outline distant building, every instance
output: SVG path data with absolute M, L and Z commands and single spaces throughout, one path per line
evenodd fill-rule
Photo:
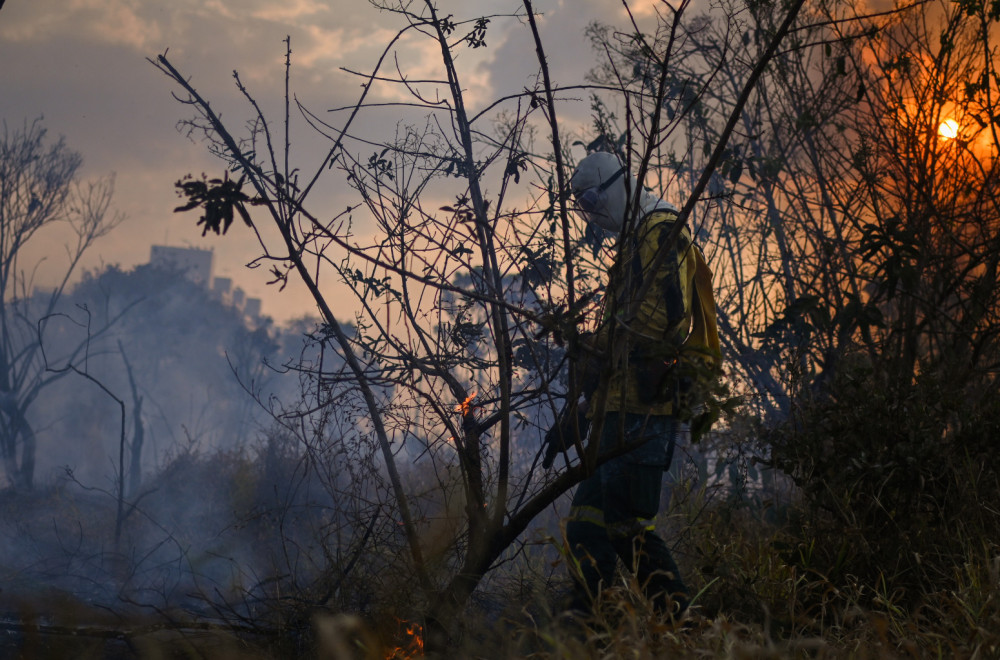
M 215 298 L 235 308 L 254 321 L 258 321 L 261 314 L 262 303 L 260 299 L 247 297 L 242 288 L 233 286 L 233 278 L 225 277 L 212 278 L 213 254 L 211 250 L 155 245 L 151 247 L 150 265 L 173 268 L 183 271 L 186 277 L 192 281 L 209 288 Z
M 243 310 L 244 314 L 251 319 L 258 320 L 260 316 L 261 312 L 262 301 L 258 298 L 248 297 L 245 302 Z
M 225 277 L 218 277 L 214 279 L 212 289 L 214 294 L 221 298 L 222 298 L 228 295 L 232 287 L 232 279 Z
M 150 265 L 175 268 L 184 272 L 191 281 L 207 286 L 211 280 L 213 256 L 212 250 L 154 245 L 151 248 Z

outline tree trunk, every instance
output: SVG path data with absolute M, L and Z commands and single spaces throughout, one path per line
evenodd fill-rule
M 144 427 L 141 419 L 143 398 L 139 396 L 134 399 L 135 400 L 133 411 L 134 427 L 133 440 L 131 444 L 131 448 L 129 478 L 129 496 L 135 498 L 141 485 L 141 458 L 144 439 Z

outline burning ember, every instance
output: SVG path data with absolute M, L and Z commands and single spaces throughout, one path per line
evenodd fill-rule
M 478 394 L 478 392 L 473 392 L 455 408 L 456 411 L 461 412 L 463 416 L 469 415 L 478 407 L 472 405 L 472 402 Z
M 387 653 L 386 660 L 415 660 L 424 656 L 424 643 L 422 626 L 419 623 L 403 621 L 401 619 L 400 624 L 404 634 L 404 641 L 407 643 L 403 646 L 398 646 Z

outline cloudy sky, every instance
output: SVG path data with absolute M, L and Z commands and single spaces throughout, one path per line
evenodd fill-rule
M 229 236 L 201 238 L 194 215 L 171 213 L 178 202 L 173 183 L 187 173 L 219 175 L 223 165 L 176 128 L 178 121 L 191 116 L 187 109 L 171 98 L 172 84 L 145 59 L 167 51 L 170 59 L 237 129 L 250 116 L 234 89 L 232 73 L 235 68 L 269 115 L 278 120 L 282 108 L 284 39 L 289 34 L 293 52 L 293 89 L 299 100 L 324 119 L 337 120 L 330 109 L 350 104 L 360 94 L 359 80 L 340 68 L 368 71 L 403 24 L 401 17 L 377 9 L 363 0 L 7 0 L 0 12 L 0 118 L 11 129 L 42 115 L 51 135 L 60 135 L 84 157 L 83 179 L 116 173 L 116 207 L 128 216 L 123 225 L 96 245 L 84 266 L 93 269 L 109 263 L 128 268 L 147 261 L 152 243 L 214 249 L 214 275 L 231 277 L 251 295 L 264 298 L 264 311 L 280 321 L 314 312 L 306 294 L 292 286 L 279 295 L 262 270 L 248 271 L 243 265 L 258 253 L 248 232 L 232 231 Z M 533 81 L 538 69 L 527 23 L 516 18 L 493 18 L 486 35 L 487 48 L 464 50 L 460 64 L 474 110 L 497 96 L 521 90 Z M 582 35 L 591 20 L 625 26 L 621 0 L 534 0 L 554 77 L 560 85 L 580 82 L 596 58 Z M 518 0 L 437 0 L 438 11 L 461 20 L 488 14 L 514 14 L 523 10 Z M 436 75 L 434 44 L 414 38 L 401 41 L 394 50 L 411 76 Z M 43 236 L 31 256 L 46 259 L 38 275 L 42 285 L 59 270 L 63 237 L 54 233 Z M 317 162 L 324 145 L 303 128 L 293 133 L 293 151 L 304 171 Z M 359 125 L 376 135 L 395 130 L 399 111 L 371 111 Z M 334 183 L 319 192 L 322 203 L 342 209 L 347 199 Z M 630 3 L 639 15 L 650 15 L 654 0 Z M 586 117 L 588 102 L 583 98 L 567 114 Z M 391 101 L 398 92 L 382 87 L 376 97 Z

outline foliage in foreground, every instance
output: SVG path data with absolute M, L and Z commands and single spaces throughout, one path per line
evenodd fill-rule
M 303 458 L 275 439 L 254 453 L 181 454 L 151 481 L 151 491 L 128 521 L 121 548 L 110 548 L 114 524 L 113 498 L 68 483 L 57 489 L 19 495 L 3 504 L 5 526 L 34 548 L 33 563 L 18 567 L 8 546 L 2 570 L 4 625 L 20 620 L 22 649 L 34 648 L 44 658 L 74 628 L 77 646 L 100 658 L 116 649 L 126 657 L 155 657 L 163 652 L 181 657 L 351 657 L 419 657 L 421 628 L 398 604 L 406 601 L 406 573 L 376 550 L 360 560 L 340 545 L 328 495 L 302 472 Z M 542 529 L 477 592 L 453 639 L 459 657 L 503 658 L 716 657 L 994 657 L 1000 649 L 1000 548 L 995 543 L 998 517 L 967 518 L 939 530 L 936 555 L 920 544 L 922 585 L 914 586 L 915 568 L 903 572 L 897 564 L 877 564 L 875 551 L 890 553 L 896 539 L 885 531 L 876 500 L 854 500 L 856 528 L 838 527 L 807 493 L 791 486 L 732 497 L 693 478 L 674 491 L 673 506 L 659 520 L 676 541 L 681 568 L 700 592 L 692 614 L 681 627 L 654 615 L 628 572 L 603 594 L 598 615 L 591 621 L 572 620 L 559 612 L 566 586 L 557 545 Z M 952 489 L 969 497 L 997 496 L 969 478 L 953 478 Z M 335 557 L 338 573 L 311 572 L 307 567 L 320 556 Z M 75 584 L 53 585 L 51 572 L 74 578 L 66 566 L 77 566 Z

